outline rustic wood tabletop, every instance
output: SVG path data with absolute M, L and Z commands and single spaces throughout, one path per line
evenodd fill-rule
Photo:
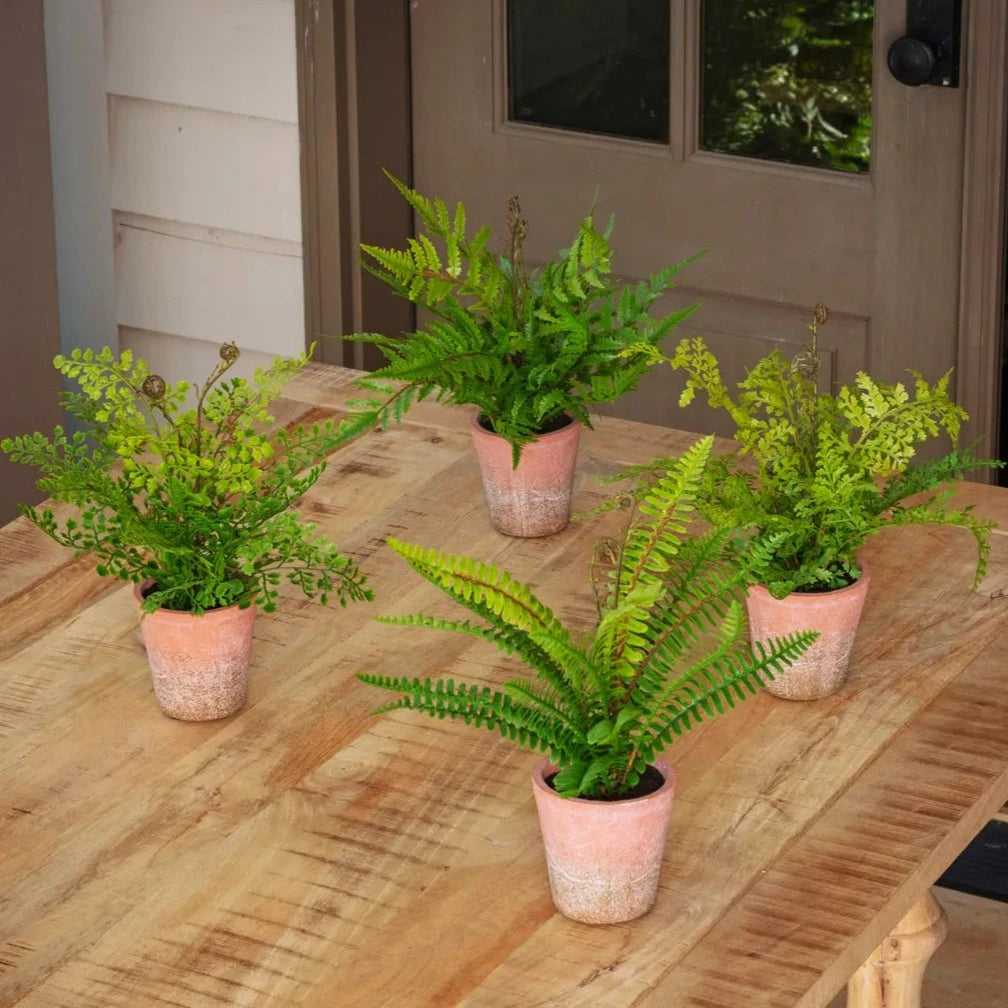
M 488 523 L 464 412 L 424 405 L 398 427 L 362 438 L 338 452 L 301 509 L 367 568 L 378 600 L 371 604 L 327 609 L 286 591 L 277 612 L 257 620 L 249 704 L 232 719 L 198 725 L 169 720 L 156 708 L 129 587 L 97 578 L 88 559 L 74 559 L 21 519 L 0 532 L 0 1005 L 22 1008 L 106 1008 L 304 1005 L 316 1008 L 575 1008 L 822 1008 L 857 970 L 850 1004 L 911 1006 L 872 986 L 877 975 L 912 999 L 915 978 L 885 964 L 858 969 L 902 919 L 902 928 L 877 952 L 922 968 L 941 931 L 928 888 L 1008 795 L 1008 536 L 995 534 L 988 574 L 977 592 L 969 592 L 975 555 L 967 532 L 941 528 L 898 529 L 881 534 L 867 549 L 873 580 L 848 682 L 838 695 L 810 704 L 759 696 L 681 740 L 671 752 L 679 783 L 657 903 L 649 915 L 624 925 L 595 927 L 573 923 L 553 911 L 529 781 L 535 757 L 488 733 L 406 712 L 375 718 L 369 712 L 387 697 L 357 682 L 354 673 L 444 675 L 495 684 L 516 670 L 482 641 L 376 624 L 374 614 L 451 610 L 383 544 L 388 535 L 494 562 L 531 583 L 563 620 L 590 626 L 594 614 L 586 568 L 599 521 L 582 521 L 547 539 L 517 540 L 497 535 Z M 597 475 L 685 447 L 694 435 L 604 418 L 583 438 L 573 506 L 584 511 L 606 496 Z M 291 385 L 276 414 L 282 424 L 340 414 L 354 373 L 314 365 Z M 972 485 L 963 491 L 983 514 L 1008 519 L 1008 491 Z

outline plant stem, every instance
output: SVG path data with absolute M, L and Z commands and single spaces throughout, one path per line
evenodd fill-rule
M 233 366 L 235 358 L 228 360 L 222 360 L 218 363 L 205 382 L 198 390 L 196 409 L 195 440 L 195 452 L 197 463 L 202 459 L 203 408 L 206 395 L 225 373 Z M 198 493 L 202 488 L 203 477 L 198 469 L 194 482 L 194 487 Z

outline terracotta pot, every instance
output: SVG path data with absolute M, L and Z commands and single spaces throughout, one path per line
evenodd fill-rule
M 485 429 L 474 414 L 470 419 L 475 450 L 479 461 L 491 522 L 498 531 L 515 537 L 538 537 L 553 534 L 565 528 L 570 518 L 570 505 L 581 425 L 572 421 L 562 428 L 540 436 L 537 440 L 523 447 L 518 467 L 512 468 L 512 446 L 502 437 Z
M 659 790 L 643 797 L 611 802 L 562 797 L 544 781 L 557 768 L 544 759 L 532 771 L 532 786 L 540 821 L 553 900 L 558 910 L 569 918 L 586 923 L 605 924 L 631 920 L 648 912 L 655 900 L 675 788 L 675 774 L 663 760 L 654 765 L 666 780 Z
M 155 696 L 163 712 L 170 717 L 186 721 L 204 721 L 227 717 L 242 708 L 246 702 L 253 627 L 256 611 L 253 605 L 244 610 L 231 606 L 199 615 L 162 609 L 141 616 L 140 628 L 152 674 Z M 141 586 L 136 585 L 133 593 L 139 607 L 142 602 Z
M 746 601 L 751 641 L 762 641 L 803 630 L 818 630 L 821 636 L 797 662 L 776 675 L 765 687 L 772 695 L 791 700 L 814 700 L 828 696 L 839 690 L 845 679 L 870 580 L 867 567 L 859 560 L 862 575 L 854 584 L 837 590 L 818 593 L 795 592 L 783 599 L 776 599 L 762 585 L 749 588 Z

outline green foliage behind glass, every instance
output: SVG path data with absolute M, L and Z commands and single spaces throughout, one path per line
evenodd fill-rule
M 589 406 L 612 401 L 634 387 L 653 361 L 643 353 L 626 351 L 640 345 L 657 346 L 694 308 L 653 318 L 652 305 L 674 287 L 675 274 L 690 260 L 665 268 L 638 284 L 622 286 L 611 281 L 610 227 L 600 233 L 590 214 L 582 220 L 570 245 L 538 271 L 526 271 L 522 249 L 527 227 L 515 197 L 509 205 L 508 250 L 498 255 L 489 250 L 490 230 L 484 227 L 468 237 L 465 208 L 460 202 L 452 215 L 440 199 L 429 200 L 389 176 L 418 216 L 424 231 L 402 250 L 362 246 L 370 272 L 434 317 L 425 329 L 397 337 L 358 334 L 347 338 L 368 341 L 378 346 L 390 363 L 357 383 L 375 396 L 355 403 L 360 429 L 399 420 L 410 404 L 428 398 L 475 407 L 513 447 L 516 465 L 521 446 L 553 427 L 565 412 L 590 428 Z
M 838 387 L 834 393 L 817 392 L 817 329 L 827 320 L 826 308 L 818 306 L 811 321 L 812 344 L 789 362 L 777 350 L 760 360 L 732 394 L 723 382 L 717 360 L 700 338 L 683 339 L 668 362 L 687 376 L 679 405 L 687 405 L 699 391 L 711 407 L 724 409 L 733 420 L 742 455 L 750 455 L 756 472 L 752 472 L 733 454 L 711 463 L 698 508 L 712 523 L 772 536 L 776 547 L 756 567 L 758 578 L 777 598 L 795 591 L 821 591 L 844 587 L 860 576 L 856 555 L 868 537 L 883 527 L 917 524 L 943 524 L 964 527 L 973 534 L 978 551 L 975 584 L 983 576 L 993 522 L 976 517 L 970 508 L 950 510 L 951 482 L 981 467 L 1001 466 L 1001 462 L 978 459 L 959 448 L 937 460 L 913 462 L 918 445 L 945 432 L 954 442 L 967 413 L 948 396 L 949 373 L 930 386 L 916 371 L 912 392 L 901 383 L 888 385 L 859 372 L 853 385 Z M 661 472 L 665 459 L 631 471 L 646 477 L 649 468 Z
M 570 632 L 529 587 L 491 565 L 393 540 L 388 541 L 416 572 L 478 617 L 479 622 L 446 620 L 422 614 L 381 618 L 382 622 L 463 633 L 490 642 L 509 655 L 517 655 L 535 675 L 505 682 L 501 690 L 440 680 L 360 674 L 361 681 L 402 695 L 378 711 L 413 709 L 441 719 L 449 717 L 499 733 L 526 748 L 547 752 L 560 769 L 553 784 L 563 796 L 620 796 L 636 784 L 649 763 L 681 733 L 731 707 L 801 655 L 818 635 L 808 630 L 750 649 L 743 639 L 744 616 L 739 597 L 750 567 L 729 548 L 730 529 L 715 529 L 696 539 L 685 534 L 694 512 L 694 500 L 710 460 L 713 438 L 707 437 L 673 461 L 640 499 L 640 519 L 630 524 L 622 541 L 604 539 L 597 546 L 591 570 L 599 621 L 591 634 Z M 771 544 L 754 542 L 751 557 L 756 562 Z
M 770 0 L 761 4 L 745 0 L 705 0 L 702 146 L 710 150 L 847 171 L 867 172 L 870 159 L 874 3 L 870 0 Z
M 156 586 L 143 606 L 198 613 L 217 607 L 258 603 L 272 611 L 282 579 L 325 602 L 333 592 L 341 603 L 372 597 L 357 566 L 290 509 L 324 472 L 327 454 L 347 437 L 332 420 L 267 436 L 262 429 L 273 421 L 267 406 L 308 359 L 277 360 L 267 369 L 258 369 L 253 380 L 224 377 L 239 355 L 234 344 L 226 344 L 205 383 L 195 389 L 196 407 L 182 410 L 189 387 L 184 381 L 170 386 L 127 350 L 117 356 L 107 347 L 97 354 L 85 349 L 54 358 L 58 371 L 77 382 L 81 391 L 62 394 L 66 410 L 80 421 L 81 430 L 71 435 L 58 426 L 50 437 L 37 433 L 5 440 L 0 446 L 13 461 L 40 468 L 39 488 L 55 500 L 76 506 L 77 516 L 61 517 L 49 508 L 20 507 L 21 513 L 63 546 L 96 556 L 98 574 Z

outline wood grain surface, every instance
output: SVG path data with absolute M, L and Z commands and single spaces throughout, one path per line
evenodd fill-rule
M 366 436 L 338 452 L 300 509 L 366 566 L 377 596 L 374 604 L 326 609 L 285 590 L 277 612 L 257 620 L 249 706 L 225 722 L 185 725 L 162 716 L 155 703 L 128 586 L 102 580 L 20 519 L 0 532 L 0 1005 L 22 1008 L 200 1008 L 225 1005 L 363 1008 L 823 1008 L 1008 796 L 1008 536 L 994 536 L 989 573 L 977 592 L 969 593 L 975 554 L 968 533 L 940 528 L 888 530 L 867 546 L 873 581 L 847 684 L 836 696 L 807 705 L 761 696 L 683 738 L 670 753 L 680 780 L 657 903 L 651 914 L 628 924 L 598 928 L 567 921 L 551 905 L 529 781 L 535 758 L 493 735 L 405 711 L 375 719 L 369 712 L 386 698 L 357 682 L 355 672 L 430 674 L 496 685 L 518 668 L 481 641 L 373 623 L 375 614 L 452 609 L 383 544 L 388 535 L 493 561 L 530 582 L 562 619 L 588 627 L 594 616 L 586 570 L 593 540 L 614 520 L 577 522 L 548 540 L 514 540 L 496 534 L 488 523 L 464 413 L 423 404 L 400 427 Z M 606 494 L 597 476 L 686 446 L 694 435 L 603 418 L 582 440 L 574 510 L 587 510 Z M 314 365 L 291 386 L 276 415 L 283 424 L 341 413 L 353 373 Z M 1008 514 L 1007 491 L 984 486 L 967 491 L 981 513 Z

